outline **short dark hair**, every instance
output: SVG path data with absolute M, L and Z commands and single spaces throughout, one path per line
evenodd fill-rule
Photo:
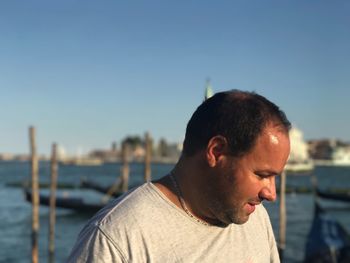
M 183 154 L 187 156 L 193 155 L 197 152 L 206 148 L 209 141 L 212 137 L 219 135 L 223 136 L 227 139 L 231 155 L 238 157 L 243 155 L 251 150 L 255 143 L 257 138 L 268 123 L 272 122 L 282 126 L 286 133 L 290 130 L 291 125 L 283 111 L 273 103 L 257 93 L 237 90 L 228 91 L 217 93 L 212 97 L 204 101 L 196 110 L 193 114 L 187 125 L 185 138 L 183 148 Z

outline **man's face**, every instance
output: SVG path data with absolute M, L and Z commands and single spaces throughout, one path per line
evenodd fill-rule
M 281 131 L 280 127 L 272 126 L 268 126 L 258 138 L 256 143 L 250 152 L 240 158 L 236 158 L 226 155 L 220 157 L 212 183 L 211 192 L 210 209 L 212 214 L 220 221 L 225 224 L 235 223 L 236 224 L 242 224 L 248 221 L 250 214 L 254 212 L 255 206 L 260 204 L 263 200 L 274 201 L 276 197 L 275 179 L 276 175 L 281 174 L 288 158 L 290 150 L 290 144 L 288 135 Z

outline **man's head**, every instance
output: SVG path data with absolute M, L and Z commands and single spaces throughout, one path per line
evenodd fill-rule
M 290 128 L 290 124 L 283 112 L 274 104 L 258 94 L 234 90 L 216 94 L 199 106 L 188 123 L 184 145 L 184 157 L 199 156 L 203 168 L 199 175 L 198 182 L 202 191 L 202 200 L 206 205 L 204 213 L 215 220 L 225 224 L 235 223 L 240 224 L 245 223 L 258 204 L 263 200 L 274 201 L 276 197 L 275 186 L 275 176 L 282 172 L 289 154 L 290 148 L 288 132 Z
M 210 139 L 215 136 L 220 135 L 226 138 L 232 155 L 238 157 L 249 151 L 253 146 L 257 138 L 265 126 L 270 122 L 278 124 L 288 132 L 291 125 L 283 112 L 274 104 L 262 96 L 255 93 L 236 90 L 221 92 L 216 94 L 212 97 L 202 103 L 193 114 L 187 126 L 183 150 L 183 154 L 187 156 L 191 156 L 198 152 L 206 148 Z

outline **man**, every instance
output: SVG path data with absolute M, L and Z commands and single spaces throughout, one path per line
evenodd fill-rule
M 144 184 L 112 202 L 92 219 L 82 231 L 70 256 L 68 262 L 279 262 L 276 244 L 267 212 L 261 204 L 263 200 L 272 201 L 276 200 L 275 177 L 282 172 L 290 151 L 288 132 L 290 128 L 290 124 L 283 112 L 274 104 L 256 93 L 235 90 L 219 93 L 202 103 L 193 114 L 187 126 L 182 156 L 174 168 L 169 174 L 157 181 Z

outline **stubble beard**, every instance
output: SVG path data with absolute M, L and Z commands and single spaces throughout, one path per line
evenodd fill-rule
M 243 224 L 247 222 L 249 218 L 249 215 L 245 213 L 244 207 L 245 203 L 244 203 L 237 198 L 237 196 L 231 197 L 231 195 L 235 193 L 239 187 L 237 184 L 236 179 L 232 174 L 236 172 L 235 162 L 231 162 L 229 172 L 226 174 L 220 174 L 214 177 L 224 176 L 225 181 L 218 185 L 214 183 L 214 189 L 210 188 L 207 193 L 211 193 L 206 196 L 207 203 L 212 214 L 220 224 L 224 225 L 237 224 Z M 227 192 L 223 191 L 222 183 L 231 185 L 230 189 L 232 189 Z
M 221 196 L 217 196 L 214 200 L 212 208 L 217 216 L 218 220 L 220 220 L 223 224 L 227 225 L 232 224 L 243 224 L 247 222 L 249 218 L 249 215 L 245 214 L 244 209 L 244 203 L 238 200 L 237 196 L 232 198 L 228 197 L 239 188 L 235 179 L 230 173 L 226 175 L 227 180 L 226 182 L 231 184 L 231 188 L 236 190 L 232 192 L 221 192 Z M 231 171 L 235 171 L 235 164 L 236 163 L 232 162 L 231 167 Z M 223 200 L 228 200 L 224 203 Z M 228 201 L 232 199 L 232 202 Z
M 244 213 L 243 206 L 239 204 L 236 203 L 232 205 L 232 208 L 228 208 L 223 206 L 222 202 L 218 200 L 211 200 L 210 205 L 211 210 L 212 212 L 220 223 L 227 226 L 227 225 L 232 224 L 243 224 L 247 222 L 249 218 L 249 215 L 245 215 Z

